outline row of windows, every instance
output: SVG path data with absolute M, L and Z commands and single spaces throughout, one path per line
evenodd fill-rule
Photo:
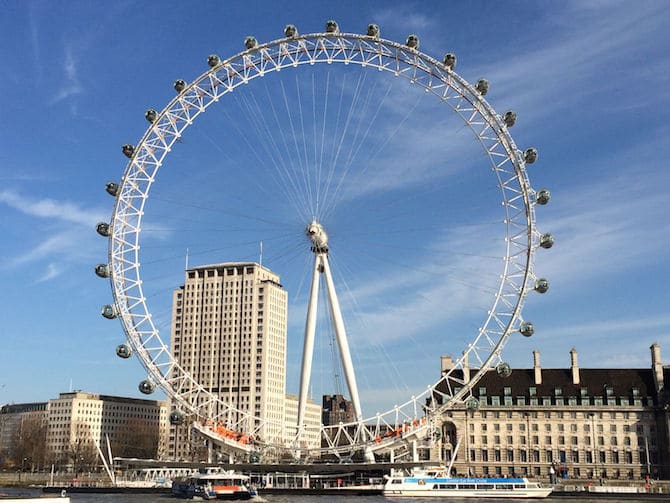
M 607 397 L 614 397 L 614 389 L 610 386 L 605 386 L 605 393 Z M 528 395 L 531 397 L 537 396 L 537 387 L 528 387 Z M 512 396 L 512 387 L 503 387 L 503 396 Z M 554 387 L 554 396 L 563 396 L 563 387 Z M 580 397 L 589 397 L 588 388 L 582 387 L 580 390 Z M 483 397 L 487 395 L 487 387 L 479 387 L 479 396 Z M 631 388 L 633 397 L 640 397 L 640 390 L 636 387 Z
M 580 445 L 579 437 L 575 436 L 567 437 L 561 435 L 556 437 L 548 436 L 544 436 L 544 445 L 551 445 L 555 442 L 559 445 L 567 445 L 567 443 L 573 446 Z M 482 435 L 480 439 L 481 444 L 487 445 L 490 439 L 493 444 L 500 445 L 502 437 L 498 435 L 490 436 Z M 608 445 L 615 446 L 619 445 L 619 437 L 610 436 Z M 622 445 L 627 446 L 632 445 L 632 439 L 629 435 L 622 438 Z M 596 441 L 597 445 L 601 446 L 605 445 L 605 436 L 597 436 Z M 505 439 L 508 445 L 517 443 L 517 440 L 512 436 L 506 436 Z M 540 445 L 540 436 L 531 436 L 531 443 L 534 445 Z M 584 445 L 591 445 L 591 436 L 584 436 L 581 441 Z M 519 436 L 518 443 L 526 444 L 526 436 Z M 472 434 L 469 439 L 472 444 L 476 444 L 476 437 Z M 637 437 L 638 445 L 644 444 L 644 437 Z M 656 445 L 655 436 L 650 439 L 650 445 Z
M 590 451 L 581 452 L 576 450 L 570 451 L 559 451 L 557 456 L 553 450 L 542 451 L 538 450 L 527 451 L 510 449 L 505 450 L 469 449 L 469 462 L 511 462 L 552 463 L 556 462 L 563 463 L 592 463 L 627 464 L 640 463 L 646 461 L 646 451 L 597 451 L 595 455 Z M 446 449 L 446 454 L 450 455 L 451 451 Z M 654 460 L 657 454 L 654 453 Z
M 617 433 L 620 427 L 624 433 L 630 433 L 634 428 L 637 433 L 644 433 L 645 429 L 644 424 L 626 424 L 622 425 L 614 424 L 610 424 L 608 429 L 610 433 Z M 543 430 L 551 433 L 554 426 L 558 432 L 570 431 L 575 434 L 579 429 L 579 425 L 575 423 L 566 424 L 562 423 L 554 424 L 545 422 Z M 526 424 L 522 422 L 518 423 L 505 423 L 505 431 L 512 432 L 516 429 L 521 432 L 526 431 Z M 596 425 L 596 433 L 604 433 L 606 426 L 600 423 Z M 582 423 L 582 428 L 583 432 L 591 432 L 591 423 Z M 490 425 L 486 423 L 481 423 L 478 428 L 483 432 L 488 431 Z M 539 426 L 536 422 L 529 425 L 531 431 L 535 432 L 539 431 Z M 492 430 L 496 432 L 501 431 L 501 423 L 493 423 Z M 655 433 L 656 429 L 656 424 L 648 424 L 647 428 L 650 433 Z M 469 428 L 471 432 L 475 431 L 476 424 L 470 423 Z
M 574 419 L 579 419 L 598 420 L 609 419 L 613 420 L 620 419 L 642 419 L 651 420 L 654 416 L 650 413 L 640 413 L 632 411 L 614 412 L 615 411 L 605 412 L 600 411 L 595 412 L 559 411 L 521 411 L 517 412 L 511 411 L 490 411 L 482 410 L 473 414 L 473 417 L 489 418 L 524 419 L 537 419 L 541 417 L 548 419 L 554 418 L 557 419 L 563 419 L 567 418 Z

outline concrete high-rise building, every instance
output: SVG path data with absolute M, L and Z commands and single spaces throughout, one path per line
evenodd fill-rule
M 287 438 L 286 411 L 286 359 L 288 294 L 282 286 L 278 275 L 257 263 L 243 262 L 230 262 L 192 268 L 186 271 L 184 285 L 174 291 L 173 298 L 171 352 L 183 370 L 189 373 L 199 384 L 231 406 L 255 416 L 260 423 L 265 425 L 259 436 L 263 440 L 275 443 L 283 442 Z M 175 459 L 191 459 L 189 427 L 173 427 L 171 431 L 169 456 Z

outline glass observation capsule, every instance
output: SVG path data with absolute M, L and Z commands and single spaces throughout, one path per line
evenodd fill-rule
M 125 156 L 131 159 L 135 151 L 135 147 L 130 144 L 126 144 L 122 146 L 122 151 Z
M 475 86 L 475 88 L 480 95 L 485 96 L 488 92 L 489 88 L 489 84 L 487 80 L 482 78 L 478 80 Z
M 326 32 L 329 33 L 339 33 L 339 27 L 337 22 L 333 20 L 328 20 L 326 23 Z
M 538 156 L 538 152 L 536 148 L 532 147 L 528 148 L 524 151 L 524 159 L 527 164 L 531 164 L 535 162 L 537 160 Z
M 534 326 L 531 322 L 527 322 L 525 321 L 521 323 L 519 330 L 520 333 L 525 336 L 528 337 L 532 336 L 534 333 Z
M 469 398 L 465 400 L 464 404 L 467 410 L 472 411 L 474 411 L 478 409 L 480 405 L 479 401 L 474 397 L 469 397 Z
M 102 236 L 105 237 L 109 237 L 111 233 L 110 228 L 110 224 L 109 224 L 105 222 L 99 222 L 96 226 L 96 232 Z
M 186 87 L 186 83 L 183 79 L 179 79 L 175 81 L 173 85 L 174 89 L 179 93 L 181 93 Z
M 249 49 L 254 49 L 258 44 L 258 43 L 255 37 L 251 36 L 247 36 L 245 39 L 244 44 L 246 49 L 251 50 Z
M 514 111 L 508 110 L 510 111 L 505 112 L 502 118 L 503 121 L 508 128 L 514 126 L 516 122 L 517 116 L 517 115 Z
M 184 413 L 183 412 L 178 410 L 175 410 L 170 413 L 169 417 L 169 421 L 171 425 L 183 425 L 185 422 L 186 417 Z
M 119 185 L 113 182 L 108 182 L 105 187 L 106 192 L 110 195 L 116 197 L 118 194 L 119 189 Z
M 214 54 L 212 54 L 208 56 L 208 58 L 207 62 L 210 67 L 215 67 L 220 64 L 220 59 L 218 55 Z
M 538 292 L 539 293 L 545 293 L 548 291 L 549 287 L 549 283 L 547 279 L 543 278 L 537 278 L 535 282 L 534 290 Z
M 539 243 L 542 248 L 547 249 L 551 248 L 554 244 L 554 240 L 553 235 L 549 233 L 545 233 L 540 236 L 540 240 Z
M 536 194 L 536 203 L 540 205 L 545 205 L 550 201 L 551 195 L 550 191 L 546 189 L 540 189 Z
M 152 394 L 155 390 L 156 386 L 155 385 L 151 380 L 147 379 L 142 381 L 141 381 L 138 387 L 139 391 L 144 394 Z
M 500 362 L 496 367 L 496 371 L 499 376 L 505 378 L 509 377 L 512 373 L 512 371 L 511 367 L 508 363 L 504 362 Z
M 117 346 L 116 351 L 116 355 L 121 358 L 126 359 L 131 357 L 132 355 L 132 351 L 129 345 L 124 343 Z
M 298 31 L 295 25 L 290 24 L 286 25 L 286 26 L 284 30 L 284 35 L 287 37 L 294 37 L 298 35 Z
M 115 307 L 109 304 L 105 305 L 101 308 L 101 314 L 104 318 L 109 319 L 113 319 L 117 317 L 117 315 Z
M 376 37 L 374 38 L 379 37 L 380 33 L 380 31 L 378 25 L 374 24 L 369 24 L 367 27 L 367 36 Z
M 443 61 L 444 65 L 449 68 L 453 69 L 456 65 L 457 61 L 457 56 L 453 53 L 448 53 L 444 56 Z
M 406 44 L 406 46 L 413 49 L 418 49 L 420 45 L 420 41 L 418 36 L 414 34 L 412 34 L 407 37 Z
M 145 113 L 145 117 L 148 122 L 153 123 L 154 123 L 157 118 L 158 114 L 156 110 L 152 109 L 148 109 Z
M 110 274 L 109 273 L 109 269 L 108 264 L 97 264 L 95 267 L 95 274 L 99 277 L 104 278 L 108 278 Z

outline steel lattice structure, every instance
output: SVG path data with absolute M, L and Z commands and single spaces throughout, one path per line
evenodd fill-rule
M 537 157 L 535 149 L 519 150 L 509 132 L 514 120 L 498 115 L 484 97 L 486 86 L 480 82 L 473 86 L 455 72 L 448 56 L 443 63 L 419 51 L 416 43 L 401 44 L 377 37 L 331 31 L 289 37 L 258 45 L 253 41 L 247 44 L 248 49 L 225 60 L 210 61 L 210 68 L 191 83 L 178 87 L 178 95 L 150 120 L 151 124 L 137 145 L 126 152 L 130 159 L 120 183 L 107 190 L 117 197 L 110 224 L 97 230 L 109 238 L 108 265 L 99 266 L 99 274 L 110 278 L 115 303 L 102 314 L 120 319 L 130 347 L 151 377 L 145 386 L 161 386 L 184 413 L 197 417 L 196 428 L 232 451 L 249 452 L 264 447 L 219 436 L 207 426 L 210 422 L 232 417 L 238 418 L 231 428 L 253 435 L 264 425 L 246 412 L 234 409 L 195 381 L 171 356 L 169 346 L 161 338 L 147 306 L 140 273 L 139 248 L 145 204 L 160 167 L 174 144 L 198 116 L 238 87 L 283 69 L 306 65 L 337 63 L 370 67 L 401 77 L 433 94 L 438 101 L 452 109 L 470 129 L 486 154 L 496 177 L 505 214 L 506 254 L 498 288 L 487 317 L 476 335 L 452 368 L 418 395 L 386 412 L 353 424 L 322 427 L 323 451 L 340 454 L 364 448 L 376 452 L 392 450 L 403 444 L 430 434 L 434 418 L 458 404 L 473 409 L 479 406 L 469 392 L 487 371 L 494 369 L 507 376 L 511 368 L 502 360 L 501 352 L 510 335 L 516 332 L 531 335 L 534 327 L 522 318 L 522 306 L 528 293 L 534 290 L 544 293 L 549 283 L 533 274 L 533 255 L 538 247 L 550 248 L 553 238 L 548 234 L 540 234 L 536 228 L 535 205 L 548 202 L 549 192 L 532 190 L 525 166 Z M 465 360 L 478 369 L 467 382 L 461 377 Z M 279 439 L 264 439 L 266 446 L 280 443 Z

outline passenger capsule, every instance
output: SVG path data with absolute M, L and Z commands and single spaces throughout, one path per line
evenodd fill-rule
M 329 33 L 339 33 L 339 27 L 337 22 L 333 20 L 328 20 L 326 23 L 326 32 Z
M 285 27 L 284 31 L 284 35 L 289 38 L 295 37 L 298 35 L 298 31 L 295 25 L 289 24 Z
M 213 68 L 220 64 L 220 60 L 219 56 L 215 54 L 212 54 L 208 56 L 208 58 L 207 62 L 209 66 Z
M 119 345 L 118 345 L 116 349 L 116 355 L 121 358 L 123 359 L 127 359 L 131 357 L 132 355 L 132 351 L 129 345 L 124 343 Z
M 539 243 L 542 248 L 548 249 L 552 247 L 554 243 L 554 239 L 552 234 L 548 233 L 547 233 L 540 235 L 540 239 Z
M 509 377 L 512 373 L 512 371 L 511 367 L 508 363 L 504 362 L 500 362 L 496 367 L 496 371 L 499 376 L 505 378 Z
M 413 49 L 419 49 L 420 43 L 419 37 L 414 34 L 412 34 L 407 37 L 406 44 L 406 46 Z
M 148 109 L 145 113 L 145 117 L 148 122 L 153 123 L 154 123 L 157 118 L 158 114 L 156 110 L 152 109 Z
M 517 116 L 517 114 L 513 111 L 509 110 L 503 115 L 502 119 L 505 124 L 508 128 L 514 126 L 516 122 Z
M 130 144 L 126 144 L 122 146 L 122 151 L 125 156 L 131 159 L 135 151 L 135 147 Z
M 115 307 L 109 304 L 105 305 L 101 308 L 101 315 L 107 319 L 113 319 L 117 317 L 117 315 Z
M 169 421 L 171 425 L 183 425 L 185 422 L 186 417 L 184 413 L 178 410 L 175 410 L 170 413 L 169 417 Z
M 115 197 L 117 196 L 119 188 L 118 184 L 117 184 L 113 182 L 108 182 L 105 187 L 107 193 Z
M 482 78 L 478 80 L 475 86 L 475 88 L 480 95 L 485 96 L 488 92 L 489 88 L 489 84 L 487 80 Z
M 184 90 L 186 86 L 186 82 L 184 80 L 178 79 L 179 80 L 175 80 L 174 85 L 173 84 L 175 90 L 179 93 L 180 93 Z
M 104 237 L 109 237 L 111 234 L 110 224 L 103 222 L 99 222 L 96 227 L 96 229 L 97 233 Z
M 457 61 L 457 56 L 453 53 L 448 53 L 444 56 L 443 61 L 444 65 L 449 68 L 453 69 L 456 65 Z
M 478 409 L 480 405 L 479 401 L 474 397 L 469 397 L 469 398 L 465 400 L 464 404 L 467 410 L 472 411 L 474 411 Z
M 536 194 L 536 203 L 540 205 L 545 205 L 550 201 L 551 195 L 550 191 L 546 189 L 540 189 Z
M 367 36 L 378 38 L 380 34 L 380 31 L 378 25 L 374 24 L 369 24 L 367 27 Z
M 258 43 L 255 37 L 251 36 L 247 36 L 245 39 L 244 44 L 246 49 L 251 50 L 249 49 L 254 49 L 258 44 Z
M 528 148 L 524 151 L 524 159 L 527 164 L 531 164 L 535 162 L 537 160 L 538 156 L 538 152 L 536 148 L 532 147 Z
M 522 322 L 520 326 L 519 331 L 523 336 L 529 337 L 533 335 L 534 333 L 534 327 L 532 323 L 524 321 L 525 322 Z
M 108 264 L 97 264 L 95 267 L 95 274 L 99 277 L 104 278 L 108 278 L 110 274 L 109 273 L 109 269 Z
M 543 278 L 537 278 L 535 282 L 534 290 L 538 292 L 539 293 L 545 293 L 548 291 L 549 287 L 549 283 L 547 279 Z
M 154 393 L 156 386 L 151 380 L 147 379 L 142 381 L 141 381 L 138 387 L 139 391 L 144 394 L 148 395 Z

